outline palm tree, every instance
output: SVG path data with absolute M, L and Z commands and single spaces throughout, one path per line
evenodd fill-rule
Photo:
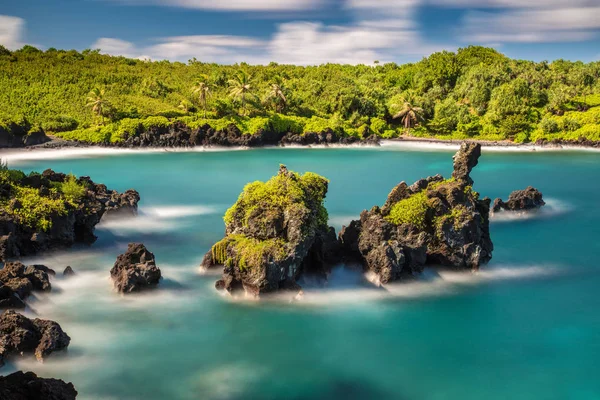
M 105 89 L 100 89 L 96 87 L 90 91 L 87 98 L 87 102 L 86 107 L 90 107 L 93 113 L 97 116 L 101 117 L 102 125 L 104 122 L 104 118 L 107 114 L 109 110 L 110 106 L 109 102 L 104 98 L 105 93 Z
M 423 114 L 423 109 L 420 107 L 416 107 L 407 101 L 405 101 L 402 109 L 395 115 L 394 115 L 393 119 L 401 118 L 402 123 L 407 130 L 407 133 L 410 134 L 410 128 L 416 124 L 419 120 L 423 119 L 422 112 Z
M 204 111 L 204 117 L 206 120 L 206 114 L 207 102 L 211 95 L 210 86 L 206 82 L 202 80 L 198 80 L 195 85 L 193 89 L 192 94 L 196 95 L 198 96 L 198 100 L 202 106 Z M 203 75 L 204 80 L 206 80 L 208 76 Z
M 250 78 L 245 72 L 239 71 L 237 75 L 232 79 L 229 80 L 230 96 L 237 100 L 241 100 L 243 113 L 245 116 L 246 112 L 246 95 L 249 94 L 251 89 Z
M 273 83 L 268 94 L 268 98 L 274 101 L 276 105 L 276 111 L 279 112 L 285 108 L 287 103 L 287 100 L 282 87 L 280 83 Z

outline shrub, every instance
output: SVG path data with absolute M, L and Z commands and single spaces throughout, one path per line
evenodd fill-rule
M 383 120 L 379 118 L 372 118 L 370 123 L 370 127 L 371 131 L 378 135 L 382 135 L 387 131 L 388 127 L 387 123 Z
M 46 122 L 42 124 L 42 128 L 46 131 L 51 132 L 62 132 L 76 130 L 79 124 L 77 120 L 68 116 L 59 116 L 54 119 Z
M 544 133 L 549 134 L 556 133 L 560 131 L 560 129 L 559 125 L 554 119 L 550 118 L 543 118 L 540 124 L 540 127 Z
M 64 195 L 67 201 L 74 205 L 82 199 L 85 195 L 87 190 L 85 186 L 77 181 L 77 178 L 73 174 L 69 174 L 65 180 L 60 186 L 60 190 Z
M 419 228 L 423 229 L 425 228 L 427 211 L 429 206 L 426 191 L 422 191 L 404 199 L 399 201 L 393 205 L 388 216 L 384 217 L 390 222 L 396 225 L 407 224 L 411 224 Z
M 576 120 L 568 117 L 563 119 L 563 130 L 567 132 L 573 132 L 581 128 L 581 124 Z

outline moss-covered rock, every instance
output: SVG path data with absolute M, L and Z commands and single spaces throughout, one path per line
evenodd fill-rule
M 409 186 L 403 181 L 391 191 L 383 207 L 376 207 L 361 214 L 360 219 L 343 228 L 338 237 L 346 260 L 359 261 L 377 282 L 382 283 L 409 277 L 421 271 L 426 264 L 442 265 L 460 269 L 475 269 L 490 260 L 493 248 L 489 233 L 489 199 L 479 200 L 479 194 L 472 189 L 473 182 L 469 174 L 478 161 L 481 151 L 480 145 L 465 143 L 454 157 L 454 171 L 451 178 L 446 180 L 439 175 L 420 180 Z
M 217 283 L 217 287 L 231 292 L 238 288 L 243 288 L 246 293 L 254 296 L 284 288 L 297 288 L 296 281 L 303 272 L 322 272 L 335 244 L 335 232 L 327 226 L 328 216 L 323 204 L 328 188 L 328 180 L 316 174 L 308 172 L 303 175 L 287 170 L 282 164 L 278 174 L 266 182 L 254 182 L 247 185 L 236 202 L 224 215 L 226 237 L 214 245 L 204 258 L 202 268 L 209 268 L 216 265 L 225 266 L 223 279 Z
M 96 184 L 88 177 L 77 177 L 48 170 L 43 172 L 26 175 L 21 171 L 9 169 L 0 165 L 0 262 L 10 258 L 23 256 L 54 248 L 67 247 L 77 243 L 92 244 L 95 240 L 94 227 L 106 213 L 122 210 L 136 213 L 139 194 L 132 189 L 122 193 L 107 189 L 104 184 Z

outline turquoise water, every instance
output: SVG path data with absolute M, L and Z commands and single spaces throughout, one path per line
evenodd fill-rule
M 110 221 L 98 230 L 99 241 L 91 247 L 62 254 L 47 255 L 35 260 L 60 270 L 70 264 L 78 274 L 73 280 L 55 279 L 54 292 L 31 305 L 39 316 L 57 320 L 72 337 L 69 353 L 40 364 L 30 360 L 8 365 L 1 373 L 20 368 L 74 382 L 82 399 L 474 399 L 600 399 L 600 266 L 597 261 L 600 251 L 600 152 L 540 152 L 504 153 L 485 151 L 474 173 L 475 189 L 492 199 L 531 184 L 542 191 L 549 205 L 543 212 L 523 218 L 494 220 L 491 227 L 495 249 L 493 261 L 478 274 L 427 274 L 420 283 L 391 286 L 388 291 L 366 288 L 358 274 L 337 268 L 327 289 L 309 289 L 304 302 L 290 303 L 287 297 L 258 302 L 233 301 L 219 295 L 213 288 L 216 275 L 200 275 L 197 268 L 204 253 L 223 233 L 222 213 L 233 203 L 246 182 L 268 179 L 283 162 L 292 170 L 318 172 L 331 180 L 326 206 L 336 229 L 364 209 L 383 202 L 393 185 L 438 173 L 450 176 L 452 151 L 411 151 L 387 147 L 379 149 L 270 149 L 214 152 L 109 154 L 95 157 L 34 160 L 9 159 L 11 165 L 28 171 L 48 168 L 88 176 L 118 190 L 134 188 L 141 193 L 140 216 L 135 220 Z M 160 290 L 145 295 L 122 298 L 112 291 L 108 270 L 129 241 L 142 241 L 154 252 L 165 279 Z

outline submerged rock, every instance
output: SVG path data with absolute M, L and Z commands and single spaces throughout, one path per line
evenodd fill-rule
M 88 177 L 79 177 L 74 183 L 69 176 L 48 169 L 41 174 L 34 173 L 26 176 L 19 171 L 13 171 L 16 178 L 7 175 L 0 178 L 0 201 L 9 205 L 0 207 L 0 261 L 33 254 L 46 250 L 69 247 L 76 243 L 90 244 L 97 240 L 93 230 L 105 214 L 115 212 L 137 213 L 137 204 L 140 198 L 138 192 L 131 190 L 122 193 L 107 189 L 105 185 L 95 183 Z M 19 199 L 25 193 L 38 201 L 47 201 L 58 211 L 47 212 L 45 224 L 39 224 L 39 219 L 27 220 L 28 213 Z M 54 188 L 64 184 L 71 187 L 81 188 L 81 192 L 70 197 L 60 196 Z
M 76 275 L 74 271 L 71 266 L 67 266 L 63 272 L 63 276 L 67 277 Z
M 110 273 L 114 282 L 114 286 L 120 293 L 129 293 L 142 291 L 156 287 L 161 279 L 161 271 L 156 265 L 154 256 L 142 243 L 129 243 L 127 251 L 123 254 L 119 255 Z
M 17 355 L 22 355 L 25 353 L 34 353 L 38 361 L 42 361 L 50 354 L 55 351 L 66 349 L 70 342 L 70 338 L 61 328 L 59 324 L 53 321 L 39 319 L 37 318 L 32 320 L 12 310 L 6 310 L 0 316 L 0 366 L 3 365 L 5 359 L 10 356 Z
M 7 400 L 31 400 L 35 399 L 44 400 L 73 400 L 77 398 L 78 393 L 72 383 L 67 383 L 62 380 L 49 378 L 44 378 L 38 377 L 34 372 L 26 372 L 18 371 L 6 376 L 0 376 L 0 399 Z
M 0 271 L 0 308 L 26 308 L 25 300 L 30 296 L 33 291 L 51 291 L 51 284 L 49 279 L 49 275 L 55 275 L 54 271 L 43 265 L 34 265 L 26 266 L 20 262 L 7 262 Z
M 470 176 L 471 170 L 477 165 L 481 150 L 480 144 L 463 143 L 459 151 L 454 157 L 454 169 L 451 180 L 438 175 L 419 180 L 410 187 L 403 181 L 391 191 L 383 207 L 374 207 L 369 211 L 363 211 L 359 220 L 355 220 L 341 230 L 339 238 L 343 258 L 347 261 L 361 263 L 368 274 L 379 284 L 410 277 L 422 271 L 426 264 L 441 265 L 458 269 L 476 270 L 491 259 L 493 247 L 489 232 L 490 199 L 479 200 L 479 194 L 472 189 L 473 181 Z
M 545 205 L 542 193 L 533 187 L 529 186 L 524 190 L 513 191 L 506 202 L 499 198 L 495 199 L 492 210 L 494 212 L 498 212 L 503 210 L 510 211 L 523 211 L 537 209 Z
M 335 232 L 327 226 L 327 212 L 323 205 L 328 187 L 328 180 L 314 173 L 298 174 L 281 165 L 278 174 L 266 182 L 255 182 L 247 185 L 237 201 L 226 213 L 224 218 L 226 227 L 225 237 L 213 246 L 203 259 L 202 268 L 209 268 L 219 264 L 224 266 L 223 278 L 216 283 L 217 289 L 231 291 L 242 290 L 249 295 L 254 296 L 279 290 L 299 290 L 296 280 L 303 274 L 327 275 L 327 265 L 335 251 L 336 243 Z

